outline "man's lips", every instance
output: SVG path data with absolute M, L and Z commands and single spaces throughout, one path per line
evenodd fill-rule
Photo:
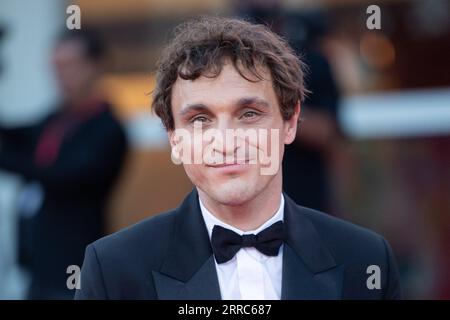
M 220 163 L 208 165 L 208 167 L 221 174 L 235 174 L 240 173 L 245 171 L 249 169 L 250 160 L 246 160 L 244 161 L 240 161 L 230 162 Z
M 243 165 L 247 165 L 250 164 L 251 160 L 244 160 L 240 161 L 228 162 L 223 163 L 213 164 L 207 164 L 208 167 L 218 168 L 235 167 Z

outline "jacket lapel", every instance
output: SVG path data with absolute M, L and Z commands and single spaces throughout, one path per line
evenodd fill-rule
M 281 298 L 286 300 L 305 299 L 319 300 L 328 299 L 341 299 L 343 267 L 337 265 L 329 251 L 322 242 L 315 228 L 312 223 L 302 212 L 303 208 L 297 205 L 285 194 L 285 210 L 286 242 L 283 248 L 283 262 L 282 291 Z
M 187 197 L 177 210 L 176 208 L 173 235 L 173 239 L 167 251 L 167 256 L 162 265 L 159 271 L 152 271 L 156 291 L 159 299 L 185 300 L 210 299 L 221 299 L 220 289 L 212 251 L 209 238 L 199 205 L 197 191 L 194 189 Z
M 153 277 L 158 295 L 158 299 L 165 300 L 220 300 L 221 297 L 219 284 L 217 278 L 214 260 L 214 256 L 210 256 L 195 274 L 186 282 L 184 282 L 163 274 L 153 270 Z

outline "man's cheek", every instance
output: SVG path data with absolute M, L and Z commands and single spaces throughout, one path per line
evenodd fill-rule
M 264 130 L 260 130 L 259 139 L 259 162 L 261 166 L 260 171 L 260 175 L 275 175 L 278 171 L 279 166 L 280 162 L 280 130 L 275 128 L 276 129 Z
M 189 179 L 194 186 L 206 186 L 209 180 L 207 176 L 200 170 L 197 169 L 195 165 L 187 165 L 189 166 L 184 166 L 186 174 Z

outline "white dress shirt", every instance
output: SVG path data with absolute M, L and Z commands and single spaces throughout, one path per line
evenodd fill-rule
M 219 265 L 215 259 L 215 262 L 221 294 L 222 300 L 238 300 L 242 299 L 247 300 L 279 300 L 281 297 L 281 292 L 283 244 L 277 256 L 266 256 L 253 247 L 248 247 L 240 249 L 232 259 Z M 256 234 L 278 221 L 283 220 L 284 214 L 284 198 L 281 194 L 281 202 L 278 210 L 273 216 L 257 229 L 245 232 L 223 222 L 217 218 L 205 208 L 201 200 L 199 199 L 201 211 L 207 228 L 210 239 L 214 225 L 218 225 L 231 230 L 239 235 L 248 234 Z

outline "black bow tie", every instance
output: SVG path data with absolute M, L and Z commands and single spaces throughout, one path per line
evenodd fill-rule
M 244 247 L 254 247 L 262 253 L 268 256 L 278 256 L 279 249 L 284 240 L 284 230 L 282 221 L 278 221 L 269 227 L 256 234 L 240 235 L 230 230 L 217 225 L 214 226 L 212 233 L 211 241 L 212 247 L 217 263 L 221 264 L 232 259 L 239 250 Z

